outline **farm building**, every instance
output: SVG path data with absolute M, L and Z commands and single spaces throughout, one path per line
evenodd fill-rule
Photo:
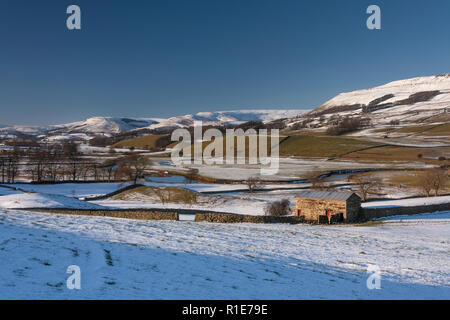
M 351 192 L 330 192 L 324 191 L 322 192 L 306 191 L 296 195 L 295 200 L 295 215 L 304 216 L 306 221 L 313 221 L 322 223 L 339 222 L 352 222 L 357 221 L 360 209 L 361 201 L 359 196 Z

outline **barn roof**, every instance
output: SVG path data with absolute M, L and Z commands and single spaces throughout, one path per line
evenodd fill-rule
M 297 194 L 296 193 L 296 197 L 306 198 L 313 199 L 319 199 L 338 200 L 347 200 L 354 194 L 353 192 L 343 191 L 338 192 L 334 191 L 304 191 Z

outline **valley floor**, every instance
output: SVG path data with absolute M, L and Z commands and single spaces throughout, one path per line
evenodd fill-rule
M 110 218 L 47 214 L 3 209 L 0 213 L 0 299 L 267 299 L 450 299 L 450 238 L 450 212 L 415 216 L 405 220 L 391 219 L 362 226 L 339 226 L 220 224 L 131 220 Z M 69 265 L 78 265 L 81 269 L 81 290 L 66 289 L 66 270 Z M 381 290 L 369 290 L 366 285 L 368 264 L 377 265 L 381 271 Z

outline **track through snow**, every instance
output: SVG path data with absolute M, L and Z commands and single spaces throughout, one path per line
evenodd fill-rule
M 410 221 L 388 221 L 368 227 L 352 226 L 270 225 L 148 221 L 38 213 L 4 209 L 0 214 L 0 299 L 135 299 L 379 299 L 383 298 L 404 299 L 450 299 L 450 254 L 450 220 L 447 215 L 442 215 L 443 219 L 418 219 Z M 367 290 L 367 264 L 377 264 L 382 271 L 381 290 Z M 67 290 L 66 285 L 68 265 L 78 265 L 81 269 L 81 290 Z

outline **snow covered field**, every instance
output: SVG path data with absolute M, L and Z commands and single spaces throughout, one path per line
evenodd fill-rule
M 0 298 L 5 299 L 121 299 L 305 299 L 309 298 L 318 299 L 450 299 L 450 238 L 450 213 L 440 214 L 438 219 L 416 216 L 415 220 L 390 220 L 370 226 L 333 226 L 226 224 L 150 221 L 49 214 L 9 210 L 1 210 L 0 215 Z M 66 270 L 69 265 L 78 265 L 81 269 L 81 290 L 66 289 Z M 366 271 L 369 264 L 376 264 L 381 270 L 381 290 L 367 290 L 366 281 L 369 275 Z
M 399 169 L 424 167 L 423 163 L 402 161 L 385 163 L 380 161 L 356 161 L 337 159 L 331 161 L 324 158 L 300 158 L 280 157 L 279 162 L 279 170 L 277 174 L 263 177 L 265 181 L 276 180 L 284 180 L 301 179 L 305 177 L 309 172 L 318 170 L 324 172 L 335 170 L 354 170 L 371 168 L 376 169 L 390 168 L 391 169 L 397 168 Z M 225 178 L 232 180 L 243 180 L 249 177 L 260 175 L 261 169 L 261 165 L 252 165 L 248 164 L 242 165 L 205 165 L 191 165 L 190 167 L 197 169 L 202 176 L 219 179 Z M 165 162 L 159 161 L 159 164 L 154 166 L 155 169 L 164 170 L 171 170 L 175 169 Z
M 430 197 L 416 198 L 396 200 L 378 201 L 367 202 L 360 205 L 364 208 L 384 208 L 402 206 L 400 207 L 418 206 L 433 205 L 446 203 L 450 203 L 450 196 L 440 196 L 436 197 Z
M 75 183 L 53 184 L 45 184 L 41 185 L 35 184 L 15 184 L 9 186 L 21 188 L 26 191 L 55 194 L 73 197 L 73 196 L 82 198 L 107 194 L 129 185 L 131 183 L 122 183 L 113 182 L 109 183 Z M 249 189 L 246 184 L 225 184 L 203 183 L 182 183 L 164 182 L 163 178 L 155 181 L 140 181 L 139 183 L 147 186 L 158 187 L 174 187 L 185 188 L 193 191 L 202 192 L 217 192 L 244 191 Z M 284 189 L 293 189 L 311 185 L 309 184 L 272 184 L 260 187 L 267 189 L 275 188 Z M 6 194 L 17 193 L 10 189 L 2 188 L 0 186 L 0 195 Z
M 101 209 L 102 207 L 98 205 L 92 203 L 61 195 L 40 193 L 22 193 L 18 194 L 13 194 L 0 197 L 0 208 L 60 208 L 83 209 Z
M 122 187 L 127 185 L 130 183 L 120 183 L 114 182 L 110 183 L 106 182 L 104 183 L 73 183 L 51 184 L 22 184 L 18 183 L 9 185 L 9 186 L 19 188 L 23 190 L 35 192 L 45 193 L 68 196 L 73 197 L 85 197 L 101 195 L 107 194 L 117 190 Z M 7 189 L 5 188 L 0 188 L 0 195 Z
M 103 207 L 114 208 L 137 208 L 196 209 L 252 215 L 264 215 L 265 206 L 271 202 L 283 199 L 290 199 L 292 207 L 295 195 L 299 192 L 301 187 L 308 187 L 310 184 L 273 184 L 267 185 L 263 188 L 278 188 L 278 190 L 269 190 L 261 192 L 247 193 L 247 186 L 240 184 L 216 184 L 194 183 L 188 184 L 175 182 L 169 183 L 162 180 L 157 182 L 143 182 L 146 186 L 161 187 L 172 187 L 185 188 L 197 192 L 214 192 L 214 194 L 203 196 L 206 200 L 193 204 L 167 202 L 163 203 L 157 199 L 136 195 L 136 200 L 131 196 L 125 200 L 109 199 L 86 202 L 72 197 L 82 197 L 107 194 L 129 184 L 113 183 L 75 183 L 48 185 L 16 184 L 15 186 L 28 191 L 37 192 L 28 194 L 6 188 L 0 188 L 0 208 L 72 208 L 99 209 Z M 397 200 L 371 201 L 362 203 L 362 207 L 369 208 L 430 205 L 450 202 L 450 196 L 441 196 L 437 197 L 429 197 Z

